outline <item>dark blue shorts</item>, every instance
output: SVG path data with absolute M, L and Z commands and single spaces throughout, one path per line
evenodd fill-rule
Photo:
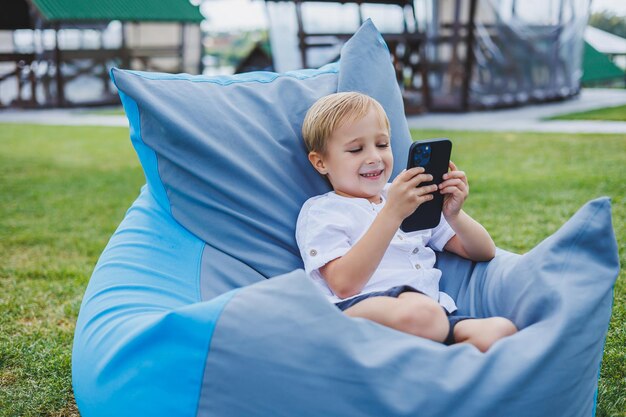
M 401 294 L 405 292 L 414 292 L 422 294 L 424 293 L 410 286 L 404 285 L 402 286 L 396 286 L 384 291 L 380 291 L 363 294 L 358 296 L 335 304 L 339 309 L 343 311 L 366 299 L 373 297 L 382 296 L 397 298 Z M 463 320 L 472 319 L 475 317 L 467 316 L 459 316 L 454 313 L 450 314 L 445 310 L 450 325 L 449 332 L 444 344 L 450 345 L 455 343 L 454 336 L 454 326 Z

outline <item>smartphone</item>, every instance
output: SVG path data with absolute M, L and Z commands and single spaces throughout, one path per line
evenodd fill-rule
M 433 175 L 433 181 L 421 183 L 419 187 L 435 184 L 439 185 L 443 180 L 443 175 L 448 172 L 452 145 L 451 140 L 444 138 L 433 139 L 413 142 L 410 148 L 407 166 L 407 170 L 414 167 L 423 167 L 426 173 Z M 440 223 L 442 209 L 444 197 L 438 190 L 433 193 L 433 199 L 421 204 L 412 214 L 405 218 L 401 225 L 401 229 L 405 232 L 409 232 L 434 228 Z

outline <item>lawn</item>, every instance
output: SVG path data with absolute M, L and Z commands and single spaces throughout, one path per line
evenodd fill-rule
M 546 119 L 549 120 L 586 120 L 609 121 L 615 121 L 626 122 L 626 105 L 622 105 L 620 106 L 610 107 L 581 112 L 559 115 Z
M 97 258 L 145 180 L 128 139 L 128 129 L 106 127 L 58 127 L 3 124 L 0 128 L 0 343 L 0 416 L 78 416 L 71 389 L 70 361 L 73 330 L 83 293 Z M 414 131 L 415 138 L 448 136 L 454 140 L 453 160 L 468 173 L 472 189 L 466 209 L 490 230 L 498 246 L 521 254 L 552 233 L 589 199 L 604 195 L 612 196 L 614 225 L 620 246 L 620 261 L 626 263 L 626 186 L 623 180 L 623 168 L 626 164 L 626 138 L 622 135 L 591 135 Z M 601 371 L 597 417 L 626 416 L 626 277 L 622 271 L 615 292 L 615 303 Z

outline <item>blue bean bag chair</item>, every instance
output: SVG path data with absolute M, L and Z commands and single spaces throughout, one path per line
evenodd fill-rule
M 447 254 L 439 254 L 438 267 L 443 271 L 442 288 L 456 299 L 461 314 L 508 317 L 522 330 L 496 343 L 486 354 L 467 344 L 446 346 L 387 328 L 366 320 L 349 318 L 331 305 L 304 274 L 293 232 L 300 206 L 308 197 L 328 191 L 328 186 L 310 166 L 299 132 L 306 109 L 319 97 L 337 91 L 361 91 L 378 99 L 389 112 L 397 174 L 401 169 L 411 140 L 404 116 L 402 101 L 385 43 L 369 20 L 343 48 L 339 62 L 317 69 L 280 74 L 261 72 L 224 77 L 211 77 L 115 70 L 111 72 L 130 122 L 130 135 L 148 182 L 104 250 L 88 285 L 77 322 L 72 356 L 73 386 L 78 407 L 83 417 L 102 416 L 474 416 L 594 416 L 598 374 L 612 306 L 612 291 L 619 267 L 608 199 L 591 200 L 554 234 L 523 256 L 502 251 L 490 263 L 475 263 Z

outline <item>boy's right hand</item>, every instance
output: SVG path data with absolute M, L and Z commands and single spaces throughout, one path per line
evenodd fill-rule
M 432 175 L 424 173 L 426 171 L 421 167 L 415 167 L 408 170 L 404 170 L 395 178 L 390 187 L 387 194 L 387 201 L 381 213 L 385 212 L 399 224 L 407 217 L 411 214 L 423 203 L 432 200 L 433 196 L 432 193 L 437 191 L 438 187 L 434 185 L 419 187 L 421 183 L 434 180 Z

